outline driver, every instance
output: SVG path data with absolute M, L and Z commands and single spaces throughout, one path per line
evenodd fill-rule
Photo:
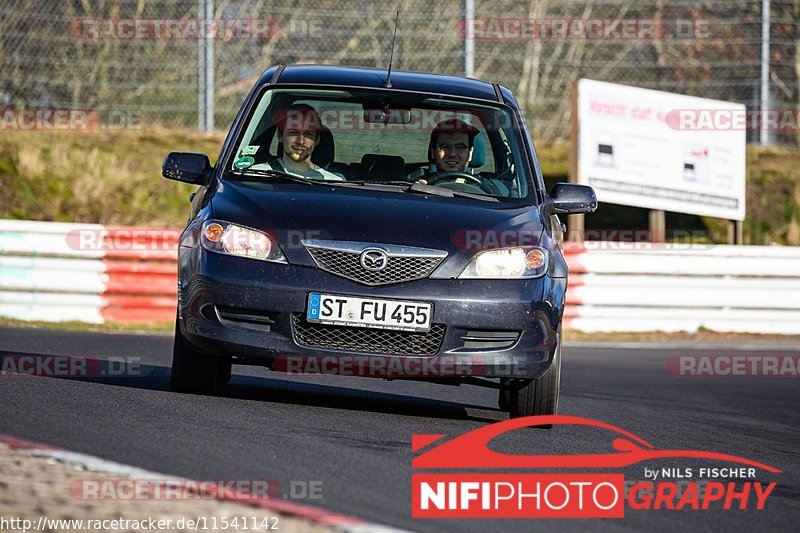
M 476 136 L 480 133 L 477 128 L 461 120 L 455 119 L 449 119 L 438 123 L 431 133 L 428 151 L 429 162 L 435 167 L 431 172 L 421 177 L 417 182 L 425 185 L 435 183 L 437 173 L 454 172 L 452 182 L 466 185 L 479 186 L 481 191 L 500 196 L 508 196 L 510 190 L 496 179 L 486 179 L 472 175 L 468 168 L 474 152 Z M 465 175 L 459 178 L 458 173 Z
M 456 119 L 441 121 L 432 131 L 429 144 L 429 162 L 435 165 L 438 172 L 466 172 L 474 151 L 474 139 L 478 135 L 479 130 L 463 121 Z

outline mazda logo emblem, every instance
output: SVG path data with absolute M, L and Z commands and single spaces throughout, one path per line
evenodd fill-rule
M 360 256 L 360 265 L 366 270 L 373 272 L 379 272 L 385 269 L 388 263 L 388 256 L 383 250 L 377 249 L 367 249 L 362 252 Z

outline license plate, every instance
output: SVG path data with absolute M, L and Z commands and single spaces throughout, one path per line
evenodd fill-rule
M 414 331 L 429 331 L 432 317 L 432 304 L 423 302 L 378 299 L 315 293 L 311 293 L 308 298 L 307 321 L 326 324 L 383 329 Z

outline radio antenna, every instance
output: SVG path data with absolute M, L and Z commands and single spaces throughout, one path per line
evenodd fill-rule
M 387 74 L 387 78 L 385 86 L 387 89 L 392 87 L 390 79 L 391 75 L 392 66 L 393 58 L 393 54 L 397 32 L 400 11 L 399 10 L 396 12 L 396 16 L 394 32 L 390 53 L 390 59 Z

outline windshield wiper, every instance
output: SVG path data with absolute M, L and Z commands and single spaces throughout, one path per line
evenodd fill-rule
M 232 174 L 238 177 L 244 178 L 251 177 L 261 177 L 261 176 L 273 178 L 295 183 L 301 183 L 307 185 L 311 185 L 325 183 L 319 180 L 313 180 L 307 179 L 284 172 L 272 169 L 248 169 L 246 170 L 232 170 L 228 171 L 228 174 Z
M 403 186 L 407 187 L 411 185 L 412 182 L 400 180 L 349 180 L 346 182 L 350 184 L 365 185 L 376 185 L 399 186 Z
M 428 185 L 417 182 L 412 182 L 397 180 L 361 180 L 344 182 L 343 185 L 356 185 L 364 187 L 378 186 L 389 187 L 406 192 L 412 192 L 435 195 L 445 197 L 464 197 L 486 201 L 495 202 L 500 201 L 493 197 L 453 190 L 444 187 Z
M 385 190 L 387 189 L 397 191 L 405 191 L 412 183 L 405 181 L 388 181 L 356 180 L 354 181 L 349 181 L 337 182 L 339 185 L 362 188 L 380 190 Z
M 429 185 L 416 182 L 406 190 L 410 192 L 415 192 L 423 194 L 430 194 L 445 197 L 464 197 L 483 201 L 498 202 L 499 200 L 495 197 L 458 191 L 447 188 L 434 185 Z

